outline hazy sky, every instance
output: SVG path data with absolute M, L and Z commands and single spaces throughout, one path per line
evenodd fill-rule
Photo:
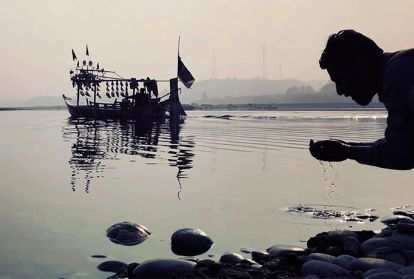
M 169 78 L 175 75 L 176 67 L 177 37 L 181 34 L 181 54 L 184 61 L 198 80 L 209 79 L 213 74 L 213 55 L 216 61 L 215 78 L 248 78 L 262 76 L 262 48 L 266 50 L 266 70 L 268 78 L 295 78 L 304 80 L 327 79 L 326 74 L 318 68 L 318 58 L 329 34 L 343 28 L 352 28 L 367 34 L 386 50 L 393 50 L 414 47 L 414 1 L 346 0 L 222 0 L 106 1 L 102 0 L 56 1 L 11 1 L 1 0 L 0 19 L 1 42 L 0 47 L 0 99 L 23 99 L 41 95 L 55 96 L 64 93 L 70 95 L 70 85 L 68 72 L 72 66 L 71 49 L 74 48 L 78 56 L 83 56 L 87 42 L 92 57 L 107 69 L 112 69 L 127 77 L 140 77 L 148 75 L 159 78 Z

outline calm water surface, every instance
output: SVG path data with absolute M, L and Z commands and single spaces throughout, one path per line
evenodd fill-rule
M 413 171 L 398 172 L 363 166 L 351 161 L 329 165 L 313 160 L 307 150 L 309 139 L 339 138 L 356 141 L 372 141 L 382 136 L 385 125 L 385 114 L 381 111 L 355 111 L 333 112 L 326 111 L 242 112 L 191 112 L 185 122 L 178 125 L 163 123 L 144 125 L 129 123 L 76 120 L 71 122 L 66 111 L 21 111 L 17 112 L 1 112 L 0 165 L 1 178 L 0 215 L 2 223 L 0 233 L 0 278 L 107 278 L 107 274 L 96 271 L 96 265 L 103 261 L 89 257 L 95 254 L 102 254 L 114 259 L 130 262 L 159 257 L 175 257 L 169 250 L 169 238 L 176 229 L 187 227 L 199 227 L 206 231 L 216 243 L 210 253 L 218 256 L 225 251 L 237 251 L 241 248 L 263 249 L 276 243 L 304 245 L 303 240 L 321 231 L 348 227 L 376 229 L 382 227 L 378 221 L 364 224 L 322 220 L 287 213 L 284 208 L 299 204 L 361 209 L 374 208 L 379 216 L 390 214 L 390 208 L 414 203 Z M 105 237 L 105 230 L 114 223 L 126 220 L 140 223 L 148 227 L 153 233 L 147 241 L 135 247 L 124 247 L 112 243 Z

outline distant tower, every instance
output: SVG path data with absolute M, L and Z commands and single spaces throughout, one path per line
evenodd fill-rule
M 264 45 L 262 47 L 262 78 L 263 80 L 267 79 L 266 58 L 266 49 Z

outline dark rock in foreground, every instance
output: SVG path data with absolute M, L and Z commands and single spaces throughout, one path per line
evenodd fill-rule
M 149 260 L 144 262 L 138 266 L 132 271 L 131 278 L 138 279 L 163 279 L 192 278 L 195 276 L 194 272 L 194 268 L 195 264 L 191 262 L 181 260 L 169 259 L 158 259 L 154 260 Z
M 181 229 L 177 231 L 172 235 L 171 240 L 171 249 L 176 255 L 187 256 L 194 256 L 202 254 L 206 252 L 212 247 L 213 241 L 208 237 L 206 233 L 199 229 L 185 228 L 186 229 Z
M 106 261 L 104 262 L 103 262 L 97 266 L 97 269 L 104 272 L 112 272 L 117 274 L 125 272 L 127 269 L 128 264 L 118 261 Z
M 146 240 L 149 236 L 151 234 L 147 228 L 142 225 L 137 224 L 128 222 L 122 222 L 113 225 L 107 229 L 106 233 L 108 238 L 114 243 L 129 246 L 136 245 L 141 243 Z

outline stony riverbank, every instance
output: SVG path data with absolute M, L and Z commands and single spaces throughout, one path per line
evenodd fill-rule
M 222 278 L 258 279 L 265 278 L 305 278 L 309 279 L 328 278 L 401 279 L 414 279 L 414 212 L 407 210 L 396 210 L 392 216 L 380 219 L 385 226 L 380 232 L 366 231 L 332 231 L 320 233 L 309 239 L 305 248 L 281 245 L 274 245 L 263 251 L 248 251 L 244 250 L 240 253 L 228 253 L 223 255 L 216 261 L 209 259 L 199 259 L 195 257 L 208 251 L 214 242 L 201 230 L 187 229 L 178 230 L 171 238 L 171 246 L 174 253 L 185 258 L 175 259 L 157 259 L 128 264 L 114 261 L 106 261 L 97 266 L 100 271 L 116 273 L 108 278 L 201 278 L 205 279 Z M 148 237 L 150 231 L 138 229 L 139 234 L 134 234 L 134 230 L 122 234 L 118 234 L 121 238 L 130 242 L 134 235 Z M 111 230 L 111 241 L 118 235 Z

